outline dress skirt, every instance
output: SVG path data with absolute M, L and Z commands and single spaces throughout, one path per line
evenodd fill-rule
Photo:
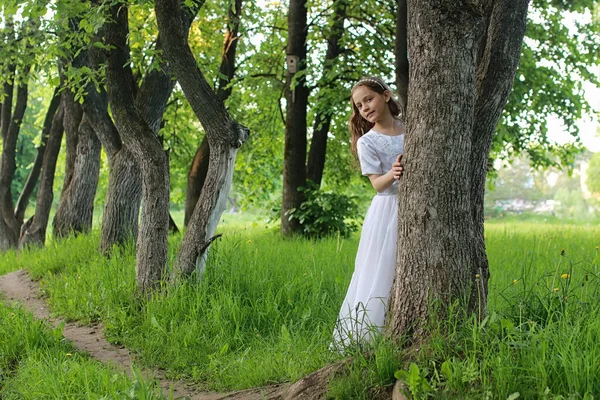
M 333 347 L 342 348 L 357 343 L 369 342 L 382 331 L 387 310 L 388 301 L 394 277 L 397 251 L 397 228 L 398 198 L 396 193 L 392 195 L 384 194 L 377 194 L 373 199 L 364 220 L 355 263 L 355 269 L 347 293 L 343 302 L 333 334 Z

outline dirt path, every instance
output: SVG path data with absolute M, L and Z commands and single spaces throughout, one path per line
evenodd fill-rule
M 182 381 L 174 381 L 166 379 L 164 373 L 158 370 L 142 369 L 145 377 L 154 377 L 159 381 L 164 393 L 168 394 L 172 389 L 174 399 L 207 400 L 234 399 L 244 400 L 265 399 L 287 399 L 301 397 L 293 394 L 289 384 L 275 385 L 227 393 L 204 392 L 194 388 L 193 384 Z M 132 362 L 135 356 L 125 348 L 111 344 L 105 339 L 102 325 L 86 326 L 80 326 L 74 323 L 64 323 L 63 335 L 79 350 L 86 352 L 96 359 L 108 365 L 112 365 L 130 375 Z M 38 283 L 32 280 L 24 269 L 0 277 L 0 297 L 3 297 L 5 302 L 17 302 L 21 304 L 37 318 L 45 320 L 51 325 L 55 327 L 64 321 L 58 318 L 51 318 L 46 302 L 39 297 Z

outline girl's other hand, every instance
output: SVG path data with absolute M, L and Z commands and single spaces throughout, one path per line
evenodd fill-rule
M 401 162 L 403 156 L 401 153 L 397 158 L 395 162 L 393 163 L 392 170 L 393 171 L 394 179 L 397 180 L 402 176 L 404 170 L 403 166 Z

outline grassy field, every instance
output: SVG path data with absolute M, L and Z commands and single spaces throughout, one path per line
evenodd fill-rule
M 148 301 L 141 303 L 134 297 L 134 258 L 132 248 L 122 250 L 108 260 L 97 254 L 98 234 L 48 244 L 46 249 L 6 255 L 0 263 L 0 274 L 24 267 L 40 280 L 54 312 L 70 320 L 104 322 L 109 340 L 135 350 L 144 364 L 166 369 L 171 376 L 190 378 L 213 390 L 237 389 L 296 379 L 342 357 L 328 350 L 332 329 L 352 272 L 358 237 L 347 240 L 334 237 L 319 241 L 283 240 L 264 225 L 247 219 L 240 222 L 228 221 L 217 229 L 225 235 L 212 247 L 204 280 L 191 280 L 177 287 L 165 286 Z M 378 341 L 368 356 L 357 352 L 347 373 L 330 384 L 329 398 L 370 399 L 389 389 L 399 368 L 414 398 L 518 398 L 589 398 L 600 395 L 600 335 L 599 264 L 600 227 L 588 226 L 492 221 L 487 224 L 487 243 L 491 272 L 488 319 L 480 323 L 454 312 L 445 320 L 431 320 L 427 344 L 409 357 L 384 340 Z M 9 389 L 23 380 L 21 364 L 3 360 L 0 397 L 11 398 Z M 170 239 L 171 262 L 180 237 Z

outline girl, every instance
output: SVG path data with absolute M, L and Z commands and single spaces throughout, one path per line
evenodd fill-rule
M 359 160 L 362 174 L 368 176 L 376 193 L 365 217 L 355 263 L 355 269 L 334 330 L 334 346 L 341 348 L 353 343 L 368 342 L 383 328 L 389 295 L 394 278 L 397 244 L 397 213 L 398 209 L 397 180 L 402 174 L 403 169 L 400 163 L 404 145 L 404 124 L 398 119 L 401 109 L 399 102 L 392 97 L 390 89 L 381 78 L 367 77 L 357 82 L 352 89 L 351 95 L 352 113 L 349 124 L 351 135 L 351 147 L 354 154 Z

